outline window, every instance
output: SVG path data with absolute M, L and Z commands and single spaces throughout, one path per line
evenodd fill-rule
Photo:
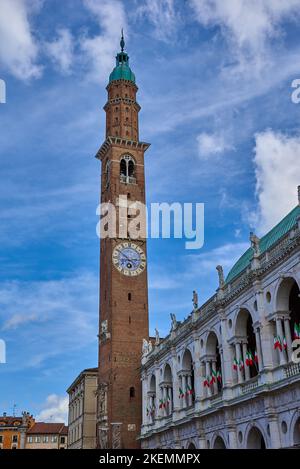
M 36 436 L 35 438 L 35 442 L 38 443 L 40 443 L 41 439 L 40 436 Z
M 60 442 L 63 444 L 65 444 L 65 437 L 61 437 Z
M 57 441 L 57 436 L 53 436 L 52 435 L 51 440 L 52 443 L 56 443 Z
M 13 443 L 17 443 L 18 441 L 18 436 L 17 435 L 13 435 L 12 440 Z
M 130 394 L 130 398 L 134 398 L 135 396 L 135 388 L 134 387 L 130 387 L 129 394 Z
M 32 438 L 31 436 L 27 438 L 28 443 L 32 443 L 33 441 L 33 436 Z
M 132 294 L 130 293 L 128 293 L 128 301 L 131 301 L 132 297 Z
M 133 159 L 130 155 L 125 155 L 121 158 L 120 165 L 120 181 L 128 184 L 130 183 L 135 184 L 136 181 L 135 176 L 135 163 Z
M 0 436 L 0 443 L 3 443 L 3 436 Z
M 43 442 L 46 443 L 50 442 L 49 441 L 49 437 L 48 436 L 44 436 L 43 438 Z

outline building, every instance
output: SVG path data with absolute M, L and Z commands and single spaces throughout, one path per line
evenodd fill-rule
M 100 245 L 100 261 L 101 267 L 100 280 L 99 359 L 99 367 L 97 417 L 97 448 L 139 448 L 142 401 L 141 397 L 140 362 L 143 339 L 148 340 L 148 298 L 147 283 L 146 238 L 144 230 L 146 220 L 145 213 L 141 214 L 141 228 L 133 243 L 129 233 L 130 214 L 118 204 L 120 197 L 131 204 L 135 202 L 145 203 L 144 153 L 150 145 L 139 140 L 139 116 L 140 107 L 136 100 L 137 87 L 135 81 L 135 76 L 130 67 L 128 54 L 124 50 L 124 41 L 123 36 L 120 43 L 121 50 L 116 57 L 116 66 L 110 75 L 107 88 L 108 100 L 104 107 L 106 114 L 106 138 L 96 156 L 101 162 L 101 203 L 112 203 L 116 209 L 116 222 L 117 230 L 114 237 L 102 237 Z
M 26 445 L 25 449 L 67 449 L 68 431 L 68 427 L 63 423 L 51 423 L 37 422 L 27 431 Z
M 96 412 L 97 404 L 96 395 L 98 379 L 98 368 L 90 368 L 82 371 L 68 389 L 67 391 L 69 395 L 69 407 L 68 438 L 68 449 L 91 449 L 96 447 Z
M 22 416 L 8 416 L 4 412 L 2 417 L 0 415 L 0 449 L 25 449 L 26 434 L 30 428 L 34 425 L 34 421 L 33 416 L 26 412 L 23 412 Z
M 142 361 L 143 409 L 143 423 L 141 431 L 141 443 L 143 448 L 283 448 L 300 447 L 300 365 L 292 355 L 292 339 L 300 336 L 300 188 L 298 205 L 268 233 L 260 239 L 252 233 L 250 237 L 251 244 L 224 279 L 222 266 L 217 266 L 219 286 L 215 295 L 199 308 L 195 297 L 194 310 L 182 324 L 173 316 L 170 334 L 150 351 L 145 350 Z

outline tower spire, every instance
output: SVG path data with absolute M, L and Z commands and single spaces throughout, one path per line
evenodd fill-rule
M 125 43 L 124 39 L 123 28 L 121 30 L 121 41 L 120 39 L 121 52 L 123 52 L 124 51 Z

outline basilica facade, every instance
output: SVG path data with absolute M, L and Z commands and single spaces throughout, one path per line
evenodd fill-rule
M 300 447 L 300 365 L 293 352 L 300 334 L 300 196 L 299 203 L 283 220 L 261 239 L 251 233 L 249 248 L 233 267 L 225 280 L 222 266 L 217 266 L 219 285 L 215 295 L 201 306 L 197 305 L 197 296 L 194 292 L 194 309 L 185 321 L 179 323 L 173 314 L 170 334 L 161 341 L 157 335 L 155 345 L 144 346 L 141 369 L 143 408 L 141 435 L 142 448 L 205 448 L 209 449 L 236 448 L 283 448 Z

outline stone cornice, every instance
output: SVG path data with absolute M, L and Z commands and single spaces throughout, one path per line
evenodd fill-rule
M 112 145 L 119 146 L 128 149 L 128 150 L 133 149 L 139 149 L 145 151 L 149 148 L 150 144 L 149 143 L 130 140 L 119 137 L 108 136 L 100 148 L 95 156 L 98 159 L 102 161 L 107 152 Z

